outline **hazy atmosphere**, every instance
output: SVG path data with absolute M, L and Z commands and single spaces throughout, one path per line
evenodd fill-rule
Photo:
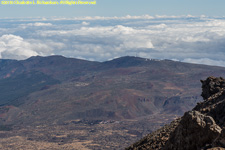
M 0 58 L 5 59 L 25 59 L 29 57 L 39 55 L 43 56 L 54 55 L 60 55 L 96 61 L 104 61 L 123 56 L 135 56 L 153 59 L 170 59 L 185 62 L 206 64 L 210 65 L 225 66 L 224 55 L 225 43 L 224 45 L 225 33 L 225 20 L 223 7 L 225 2 L 221 0 L 213 1 L 183 1 L 181 2 L 176 0 L 168 1 L 160 0 L 162 1 L 144 0 L 136 2 L 125 1 L 109 1 L 97 0 L 95 5 L 1 5 L 0 15 L 1 19 L 0 30 Z
M 138 16 L 127 16 L 121 17 L 98 17 L 54 18 L 41 18 L 9 19 L 2 19 L 0 26 L 0 56 L 4 59 L 25 59 L 29 57 L 39 55 L 43 56 L 54 55 L 60 55 L 97 61 L 104 61 L 122 56 L 135 56 L 154 59 L 169 59 L 186 62 L 225 66 L 225 62 L 223 58 L 225 57 L 224 48 L 225 50 L 225 18 L 221 17 L 193 16 L 189 15 L 183 16 L 152 16 L 148 15 Z

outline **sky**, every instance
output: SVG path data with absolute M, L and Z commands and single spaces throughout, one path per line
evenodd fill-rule
M 225 4 L 225 0 L 181 0 L 140 0 L 136 1 L 132 0 L 96 0 L 96 5 L 0 5 L 0 17 L 50 17 L 55 16 L 62 17 L 66 17 L 97 16 L 109 16 L 107 17 L 117 16 L 119 17 L 129 15 L 143 15 L 147 14 L 152 15 L 186 15 L 188 14 L 195 15 L 220 16 L 225 14 L 225 10 L 224 8 Z
M 124 56 L 135 56 L 153 59 L 168 59 L 185 62 L 221 66 L 225 66 L 225 1 L 219 0 L 188 0 L 179 1 L 177 0 L 142 0 L 136 1 L 120 0 L 96 0 L 96 5 L 6 5 L 0 4 L 0 58 L 5 59 L 24 59 L 38 55 L 43 56 L 58 55 L 95 61 L 105 61 Z

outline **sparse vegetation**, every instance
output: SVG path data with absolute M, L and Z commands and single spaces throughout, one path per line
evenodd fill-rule
M 198 102 L 202 100 L 200 96 L 200 80 L 211 74 L 217 75 L 225 73 L 225 69 L 221 67 L 213 67 L 202 65 L 197 65 L 171 61 L 160 61 L 150 60 L 134 57 L 124 57 L 103 63 L 86 61 L 82 60 L 65 58 L 60 56 L 53 56 L 49 57 L 33 57 L 23 61 L 0 61 L 0 105 L 0 124 L 3 125 L 0 134 L 0 148 L 6 149 L 8 144 L 14 148 L 19 145 L 24 149 L 28 149 L 36 146 L 43 149 L 53 149 L 57 147 L 60 149 L 72 149 L 78 145 L 83 149 L 122 149 L 144 136 L 148 133 L 157 129 L 193 107 Z M 13 129 L 6 125 L 13 124 Z

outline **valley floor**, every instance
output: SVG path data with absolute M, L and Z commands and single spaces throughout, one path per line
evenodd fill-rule
M 164 114 L 158 114 L 143 118 L 140 120 L 126 120 L 122 121 L 106 120 L 97 120 L 93 121 L 89 120 L 73 120 L 65 122 L 59 125 L 57 124 L 50 125 L 32 126 L 14 126 L 10 129 L 4 128 L 10 131 L 0 131 L 0 149 L 5 149 L 12 150 L 16 149 L 37 150 L 41 149 L 44 150 L 63 150 L 61 149 L 70 150 L 82 150 L 105 149 L 103 150 L 111 149 L 123 149 L 147 134 L 159 128 L 174 119 L 176 116 Z

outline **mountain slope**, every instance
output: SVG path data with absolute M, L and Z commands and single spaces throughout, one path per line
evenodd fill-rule
M 54 145 L 60 141 L 64 141 L 58 144 L 71 144 L 72 148 L 74 143 L 83 143 L 88 149 L 119 149 L 124 148 L 134 141 L 155 130 L 194 107 L 196 103 L 202 101 L 200 94 L 200 84 L 199 80 L 211 75 L 220 76 L 225 73 L 225 68 L 212 66 L 191 64 L 171 61 L 167 60 L 153 60 L 136 57 L 123 57 L 105 62 L 95 62 L 57 56 L 42 57 L 39 56 L 20 61 L 8 60 L 1 60 L 0 83 L 3 92 L 0 95 L 0 130 L 6 130 L 0 138 L 13 137 L 8 140 L 16 141 L 15 146 L 20 142 L 35 145 L 36 142 L 44 142 L 48 141 Z M 89 142 L 93 144 L 84 144 Z
M 42 88 L 47 85 L 50 85 L 60 83 L 59 81 L 52 78 L 51 77 L 40 72 L 30 71 L 32 72 L 25 72 L 14 77 L 10 77 L 3 79 L 0 80 L 0 89 L 1 89 L 0 93 L 1 97 L 0 101 L 0 105 L 9 105 L 7 104 L 14 105 L 18 105 L 18 102 L 14 102 L 17 100 L 21 97 L 23 97 Z
M 165 113 L 181 115 L 184 112 L 191 109 L 200 99 L 198 86 L 200 85 L 196 81 L 210 74 L 216 75 L 225 73 L 225 69 L 221 67 L 215 67 L 203 65 L 198 65 L 164 60 L 160 61 L 134 57 L 124 57 L 101 63 L 62 57 L 58 56 L 42 57 L 38 56 L 21 61 L 13 61 L 3 64 L 0 83 L 3 89 L 0 95 L 1 104 L 18 106 L 18 108 L 23 110 L 22 114 L 18 113 L 15 123 L 21 121 L 18 116 L 27 118 L 32 118 L 34 123 L 39 118 L 49 118 L 49 122 L 58 120 L 59 122 L 71 119 L 113 119 L 130 119 L 158 113 Z M 29 116 L 32 107 L 34 102 L 37 109 L 34 115 Z M 6 87 L 4 83 L 9 83 Z M 30 123 L 30 119 L 26 120 Z M 11 123 L 14 123 L 13 118 Z M 39 103 L 35 103 L 37 100 Z
M 197 104 L 195 108 L 191 111 L 185 113 L 184 116 L 174 121 L 169 125 L 167 125 L 153 133 L 145 137 L 141 140 L 126 149 L 133 150 L 140 149 L 138 150 L 161 149 L 169 150 L 178 149 L 182 150 L 203 149 L 225 149 L 225 144 L 224 142 L 225 138 L 224 133 L 225 133 L 224 129 L 225 125 L 224 115 L 225 115 L 224 109 L 225 103 L 225 79 L 221 78 L 210 77 L 203 81 L 202 82 L 202 94 L 204 101 Z

